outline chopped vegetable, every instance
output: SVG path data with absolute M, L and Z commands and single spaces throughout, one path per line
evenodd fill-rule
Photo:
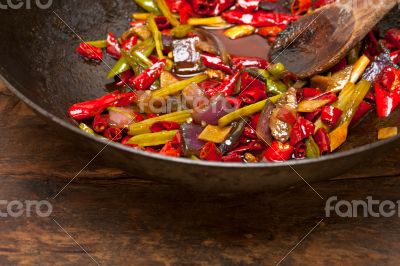
M 178 131 L 179 130 L 173 130 L 169 131 L 163 131 L 155 133 L 151 133 L 138 135 L 133 137 L 128 140 L 127 144 L 133 144 L 138 145 L 142 147 L 153 146 L 155 146 L 167 143 L 169 141 L 171 141 Z
M 235 26 L 224 31 L 224 34 L 231 39 L 233 39 L 233 40 L 253 34 L 256 28 L 252 26 L 248 25 L 238 25 L 240 26 Z
M 222 128 L 218 126 L 208 125 L 202 132 L 199 136 L 199 139 L 205 141 L 217 143 L 222 143 L 226 138 L 230 132 L 232 128 L 233 127 L 229 126 Z
M 378 134 L 378 139 L 381 140 L 389 138 L 394 137 L 398 134 L 398 128 L 396 127 L 386 127 L 388 128 L 383 128 L 379 129 Z

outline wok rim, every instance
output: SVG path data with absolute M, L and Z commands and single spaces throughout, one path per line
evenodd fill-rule
M 250 163 L 215 162 L 200 160 L 192 160 L 188 158 L 166 156 L 161 154 L 153 153 L 131 148 L 112 141 L 107 141 L 88 134 L 57 116 L 47 111 L 35 103 L 18 90 L 13 84 L 0 73 L 0 79 L 10 91 L 31 108 L 43 116 L 58 124 L 64 128 L 98 143 L 103 144 L 107 147 L 109 146 L 121 150 L 138 155 L 154 159 L 163 160 L 169 162 L 208 167 L 231 168 L 260 169 L 258 168 L 276 168 L 287 167 L 291 168 L 294 166 L 312 164 L 324 161 L 331 161 L 375 149 L 400 139 L 400 134 L 394 137 L 384 140 L 379 140 L 373 143 L 367 144 L 345 151 L 337 152 L 322 156 L 318 158 L 295 160 L 291 160 L 283 162 L 268 162 Z M 4 67 L 0 66 L 1 72 L 5 71 Z M 18 81 L 13 79 L 15 83 L 21 86 Z

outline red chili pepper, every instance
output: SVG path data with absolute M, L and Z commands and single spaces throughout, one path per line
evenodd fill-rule
M 181 147 L 172 141 L 170 141 L 166 143 L 160 151 L 159 153 L 164 155 L 174 157 L 178 157 L 181 155 L 182 151 Z
M 137 149 L 139 148 L 139 146 L 135 144 L 127 144 L 127 143 L 131 137 L 132 136 L 127 136 L 123 137 L 123 138 L 120 143 L 123 145 L 131 147 Z
M 265 160 L 272 162 L 276 162 L 285 161 L 289 160 L 292 156 L 294 149 L 294 148 L 291 144 L 287 143 L 282 143 L 276 140 L 272 142 L 271 146 L 266 149 L 263 156 Z
M 314 135 L 314 139 L 319 148 L 321 155 L 323 155 L 329 153 L 330 153 L 330 140 L 329 136 L 327 132 L 324 128 L 319 128 Z
M 119 107 L 123 107 L 131 104 L 136 102 L 137 100 L 137 94 L 134 92 L 128 92 L 126 93 L 121 93 L 116 101 L 113 106 Z
M 191 3 L 193 8 L 194 12 L 202 16 L 216 16 L 233 5 L 235 1 L 233 0 L 190 0 Z
M 315 122 L 319 117 L 322 111 L 322 108 L 319 108 L 313 112 L 307 113 L 302 113 L 303 117 L 308 120 L 312 122 Z
M 104 132 L 104 130 L 108 127 L 109 123 L 109 115 L 103 115 L 97 114 L 97 116 L 96 114 L 92 123 L 92 127 L 95 132 L 100 133 Z
M 144 20 L 137 20 L 133 21 L 129 22 L 129 23 L 132 27 L 141 26 L 145 25 L 146 23 L 146 21 Z
M 319 96 L 317 95 L 321 95 L 321 91 L 319 89 L 313 88 L 309 88 L 305 87 L 307 88 L 303 88 L 302 93 L 302 95 L 304 99 L 309 99 Z
M 365 101 L 362 101 L 355 113 L 353 117 L 350 125 L 352 126 L 356 124 L 363 118 L 367 115 L 367 113 L 373 109 L 373 105 Z
M 115 77 L 118 77 L 119 81 L 114 84 L 118 87 L 121 87 L 127 85 L 129 81 L 129 80 L 134 74 L 132 70 L 128 70 Z
M 160 61 L 154 64 L 150 67 L 146 69 L 141 73 L 135 77 L 130 79 L 129 83 L 134 86 L 137 90 L 144 90 L 148 89 L 151 85 L 161 74 L 164 68 L 166 63 L 166 59 L 161 59 Z
M 395 108 L 399 105 L 400 101 L 400 70 L 389 66 L 390 67 L 386 67 L 378 77 L 374 84 L 376 97 L 376 103 L 378 115 L 380 117 L 388 117 Z
M 109 32 L 107 36 L 107 46 L 106 50 L 108 54 L 117 59 L 119 59 L 121 56 L 121 49 L 117 39 L 114 33 L 110 32 Z
M 188 19 L 195 16 L 196 15 L 191 5 L 186 0 L 182 0 L 182 3 L 179 10 L 180 22 L 184 24 L 187 23 Z
M 257 34 L 258 34 L 264 37 L 275 37 L 281 32 L 285 29 L 286 26 L 270 26 L 266 27 L 262 27 L 257 29 Z
M 107 107 L 112 106 L 117 100 L 120 95 L 119 91 L 108 94 L 96 99 L 83 102 L 72 105 L 68 110 L 68 114 L 73 118 L 77 120 L 82 120 L 90 118 L 104 111 Z
M 398 50 L 396 51 L 391 53 L 391 59 L 395 64 L 399 64 L 400 62 L 400 50 Z
M 258 87 L 249 87 L 249 88 L 243 91 L 239 96 L 244 103 L 247 104 L 252 104 L 264 99 L 267 97 L 265 89 L 261 89 Z
M 228 74 L 232 74 L 232 70 L 230 66 L 227 65 L 222 62 L 221 58 L 214 55 L 208 54 L 202 54 L 201 56 L 203 64 L 207 67 L 213 69 L 220 70 L 225 72 Z
M 257 135 L 256 131 L 251 127 L 247 126 L 244 128 L 243 135 L 244 136 L 250 139 L 257 139 Z
M 244 145 L 240 146 L 236 148 L 227 154 L 232 154 L 236 153 L 237 154 L 241 154 L 241 155 L 247 152 L 253 152 L 255 153 L 263 151 L 265 149 L 265 145 L 259 140 L 258 139 L 256 140 L 251 140 L 247 143 Z
M 225 96 L 229 96 L 232 94 L 237 81 L 238 81 L 240 74 L 240 72 L 239 71 L 234 74 L 225 78 L 220 85 L 211 89 L 207 90 L 206 91 L 207 95 L 211 97 L 214 96 L 219 93 L 223 94 Z
M 267 68 L 269 64 L 267 60 L 261 58 L 255 57 L 249 57 L 232 55 L 231 58 L 232 62 L 236 69 L 237 67 L 238 69 L 245 68 L 249 68 L 251 67 L 265 69 Z
M 299 116 L 296 121 L 296 122 L 293 127 L 290 136 L 290 145 L 294 145 L 301 141 L 310 136 L 314 133 L 315 127 L 313 123 L 308 120 L 303 118 L 304 117 Z
M 385 40 L 393 46 L 397 48 L 398 49 L 400 49 L 400 29 L 396 28 L 393 28 L 386 31 L 385 36 Z
M 236 111 L 238 109 L 241 107 L 243 101 L 241 99 L 233 97 L 226 97 L 226 99 Z
M 105 130 L 103 134 L 104 137 L 108 138 L 108 139 L 116 142 L 120 141 L 123 137 L 123 131 L 121 129 L 114 127 L 110 127 L 106 129 Z
M 251 118 L 250 125 L 252 128 L 256 128 L 258 124 L 258 123 L 261 113 L 258 113 L 254 114 Z
M 103 57 L 103 53 L 101 49 L 92 45 L 85 43 L 79 43 L 81 44 L 77 47 L 76 51 L 78 54 L 86 59 L 91 60 L 102 61 Z
M 219 86 L 221 83 L 215 80 L 210 79 L 205 81 L 204 81 L 198 84 L 200 88 L 201 88 L 205 91 L 210 91 Z
M 134 112 L 133 114 L 136 122 L 139 122 L 144 120 L 144 117 L 139 113 L 138 112 Z
M 298 17 L 293 15 L 288 14 L 271 12 L 263 11 L 249 12 L 245 12 L 237 10 L 230 10 L 222 13 L 222 18 L 229 23 L 238 24 L 244 24 L 251 25 L 255 27 L 276 26 L 285 26 L 289 24 L 289 23 L 298 19 Z
M 241 8 L 240 9 L 247 12 L 254 11 L 257 9 L 260 2 L 260 0 L 238 0 L 237 2 L 237 6 Z
M 307 12 L 310 8 L 312 4 L 312 1 L 310 0 L 295 0 L 292 2 L 291 9 L 291 13 L 294 15 L 301 15 Z
M 156 122 L 150 126 L 150 129 L 152 133 L 156 132 L 165 131 L 175 130 L 180 128 L 180 124 L 176 123 L 177 122 L 163 121 L 158 121 L 160 122 Z
M 207 142 L 202 148 L 200 151 L 200 159 L 210 161 L 220 161 L 222 160 L 222 156 L 221 153 L 213 142 Z
M 304 142 L 300 142 L 296 144 L 294 148 L 294 157 L 297 159 L 301 159 L 305 158 L 306 154 L 306 144 Z
M 122 42 L 122 46 L 121 44 L 122 49 L 127 50 L 125 51 L 130 51 L 132 48 L 133 47 L 137 44 L 138 37 L 135 35 Z
M 228 154 L 222 157 L 222 161 L 225 162 L 243 162 L 242 156 L 240 154 L 236 153 L 228 153 Z
M 334 127 L 337 123 L 341 116 L 343 112 L 343 111 L 338 108 L 331 106 L 325 106 L 323 107 L 322 108 L 321 115 L 321 119 L 323 123 L 330 127 Z
M 239 95 L 239 97 L 243 102 L 247 104 L 251 104 L 264 99 L 267 97 L 266 92 L 266 88 L 265 83 L 264 83 L 257 79 L 252 77 L 246 72 L 244 72 L 241 76 L 241 91 Z
M 292 126 L 296 123 L 297 119 L 296 118 L 293 114 L 292 112 L 291 112 L 285 108 L 279 108 L 278 115 L 277 113 L 277 118 L 282 121 L 287 123 Z
M 307 99 L 310 100 L 330 100 L 327 103 L 327 105 L 337 101 L 338 99 L 337 95 L 335 93 L 331 92 L 325 92 L 323 93 L 318 95 L 314 97 Z
M 314 8 L 319 8 L 321 7 L 335 2 L 337 0 L 318 0 L 314 2 L 313 5 Z

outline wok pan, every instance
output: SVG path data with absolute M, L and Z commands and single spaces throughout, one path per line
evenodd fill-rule
M 73 103 L 97 97 L 105 93 L 105 75 L 109 69 L 104 64 L 97 66 L 82 62 L 74 51 L 80 40 L 74 32 L 86 40 L 97 39 L 109 31 L 115 31 L 118 35 L 125 30 L 130 16 L 136 9 L 131 0 L 83 0 L 77 1 L 65 0 L 55 1 L 49 9 L 43 10 L 32 4 L 32 9 L 2 10 L 0 18 L 0 75 L 10 90 L 37 112 L 53 123 L 60 132 L 60 137 L 71 139 L 71 145 L 81 145 L 93 149 L 93 155 L 98 154 L 109 165 L 121 168 L 137 176 L 200 190 L 224 192 L 245 192 L 264 191 L 280 189 L 295 185 L 305 185 L 305 181 L 310 183 L 331 178 L 340 174 L 361 163 L 365 164 L 368 159 L 377 157 L 380 152 L 389 151 L 400 142 L 400 136 L 376 143 L 377 126 L 400 126 L 400 115 L 398 111 L 385 121 L 379 121 L 373 114 L 352 130 L 348 143 L 339 152 L 317 159 L 309 159 L 284 163 L 264 163 L 254 164 L 222 163 L 197 161 L 181 158 L 171 158 L 136 150 L 114 143 L 109 143 L 90 136 L 79 130 L 66 114 L 67 108 Z M 112 61 L 107 59 L 106 63 L 112 66 Z

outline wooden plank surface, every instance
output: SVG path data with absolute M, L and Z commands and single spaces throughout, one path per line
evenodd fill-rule
M 0 265 L 229 265 L 275 265 L 281 261 L 281 265 L 397 265 L 400 258 L 400 220 L 398 216 L 390 218 L 326 218 L 324 209 L 326 199 L 334 195 L 341 199 L 351 200 L 364 199 L 368 196 L 382 200 L 398 201 L 400 186 L 399 149 L 394 150 L 385 157 L 361 166 L 338 179 L 312 185 L 325 199 L 321 199 L 306 186 L 274 194 L 247 195 L 233 198 L 219 198 L 179 191 L 171 187 L 140 179 L 116 169 L 105 168 L 96 160 L 73 181 L 56 199 L 52 199 L 89 160 L 95 155 L 93 151 L 81 150 L 58 136 L 56 132 L 0 84 L 0 200 L 49 200 L 53 206 L 53 214 L 47 218 L 36 217 L 0 218 Z M 311 233 L 307 235 L 321 220 L 323 220 Z M 0 210 L 5 211 L 2 204 Z

